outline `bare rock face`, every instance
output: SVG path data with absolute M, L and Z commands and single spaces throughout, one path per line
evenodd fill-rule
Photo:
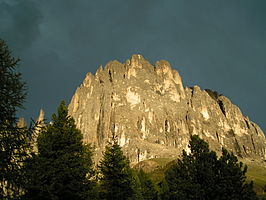
M 188 142 L 191 134 L 196 134 L 210 143 L 210 148 L 220 153 L 222 146 L 232 151 L 240 157 L 256 159 L 266 159 L 266 140 L 263 132 L 258 126 L 241 113 L 240 109 L 224 96 L 210 90 L 202 90 L 197 86 L 190 88 L 184 88 L 179 73 L 171 68 L 170 64 L 166 61 L 159 61 L 153 66 L 140 55 L 133 55 L 131 59 L 127 61 L 123 64 L 117 61 L 111 61 L 104 68 L 100 67 L 95 75 L 88 73 L 85 79 L 81 85 L 76 91 L 69 106 L 69 114 L 75 119 L 77 126 L 83 133 L 85 143 L 92 143 L 96 148 L 96 160 L 100 158 L 105 146 L 113 134 L 117 136 L 120 144 L 128 157 L 134 163 L 147 159 L 157 157 L 175 157 L 181 154 L 183 149 L 188 150 Z

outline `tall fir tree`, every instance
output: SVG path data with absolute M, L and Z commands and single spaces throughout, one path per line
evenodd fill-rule
M 44 199 L 54 200 L 93 199 L 92 183 L 89 179 L 93 173 L 92 164 L 92 150 L 90 146 L 83 145 L 81 132 L 75 127 L 74 119 L 68 115 L 68 109 L 62 101 L 58 109 L 58 115 L 54 114 L 52 117 L 52 123 L 48 125 L 40 134 L 37 140 L 38 154 L 29 159 L 27 165 L 26 164 L 28 179 L 28 186 L 26 189 L 25 199 Z
M 243 162 L 238 162 L 237 158 L 233 153 L 229 152 L 224 148 L 222 150 L 222 155 L 219 160 L 219 168 L 217 174 L 219 182 L 217 182 L 216 186 L 218 189 L 217 193 L 220 194 L 220 199 L 226 200 L 227 199 L 240 199 L 251 200 L 256 199 L 255 194 L 253 190 L 253 182 L 248 183 L 246 179 L 247 166 L 242 163 Z
M 18 127 L 17 124 L 18 120 L 16 116 L 17 109 L 21 108 L 26 96 L 25 85 L 21 78 L 21 74 L 17 70 L 19 60 L 12 57 L 10 50 L 4 41 L 0 39 L 0 199 L 14 199 L 18 198 L 22 191 L 24 178 L 22 168 L 23 163 L 28 154 L 29 143 L 28 141 L 29 131 L 24 127 Z
M 138 178 L 140 183 L 140 189 L 143 199 L 144 200 L 158 200 L 159 196 L 158 188 L 149 176 L 150 175 L 146 174 L 142 169 L 140 170 L 139 170 L 137 174 L 138 174 Z
M 110 200 L 119 200 L 138 199 L 142 199 L 141 193 L 139 187 L 138 180 L 136 179 L 132 169 L 130 167 L 128 158 L 124 155 L 122 150 L 118 143 L 117 138 L 113 136 L 112 143 L 110 143 L 106 146 L 103 158 L 100 162 L 99 168 L 100 170 L 100 195 L 101 199 Z
M 191 138 L 189 145 L 191 151 L 188 155 L 184 150 L 183 152 L 182 159 L 178 159 L 177 162 L 168 169 L 165 174 L 165 181 L 162 183 L 163 189 L 162 199 L 186 199 L 213 200 L 211 199 L 223 200 L 227 199 L 238 200 L 249 200 L 256 199 L 256 195 L 252 187 L 252 183 L 245 183 L 245 175 L 247 168 L 243 166 L 243 164 L 238 162 L 237 158 L 231 153 L 229 153 L 223 148 L 223 155 L 218 159 L 215 152 L 209 150 L 208 143 L 194 135 Z

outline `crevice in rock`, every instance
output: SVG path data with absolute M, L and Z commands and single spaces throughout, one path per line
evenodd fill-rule
M 142 124 L 142 118 L 138 117 L 137 124 L 137 128 L 140 132 L 142 127 L 142 126 L 141 122 Z
M 168 127 L 169 129 L 168 125 L 169 127 L 168 122 L 168 120 L 166 118 L 165 123 L 165 132 L 168 132 Z
M 114 92 L 112 90 L 111 97 L 111 101 L 113 101 L 114 97 Z
M 246 155 L 247 153 L 246 148 L 243 144 L 243 148 Z
M 254 128 L 257 135 L 259 135 L 258 131 L 256 127 L 253 123 L 251 123 Z
M 188 125 L 188 112 L 187 110 L 185 118 Z
M 220 141 L 219 136 L 217 131 L 216 130 L 216 135 L 218 143 L 220 143 Z
M 109 76 L 109 80 L 112 84 L 113 80 L 112 73 L 110 69 L 109 70 L 108 72 Z
M 103 119 L 104 117 L 104 110 L 102 109 L 100 109 L 100 115 L 99 120 L 97 126 L 97 136 L 98 146 L 102 146 L 100 145 L 103 144 L 104 134 L 104 124 L 105 124 Z
M 256 153 L 256 149 L 253 137 L 251 134 L 251 139 L 254 150 Z
M 247 126 L 249 130 L 250 128 L 248 121 L 245 119 L 244 119 Z
M 220 98 L 219 97 L 223 95 L 221 93 L 220 95 L 217 91 L 213 91 L 209 89 L 205 89 L 205 90 L 211 98 L 217 102 L 220 108 L 220 109 L 226 118 L 226 116 L 225 107 L 223 101 L 218 99 Z
M 217 101 L 218 97 L 219 97 L 219 93 L 217 91 L 213 91 L 209 89 L 205 89 L 205 90 L 208 94 L 213 100 Z
M 164 122 L 164 127 L 165 141 L 165 145 L 168 146 L 169 142 L 168 143 L 169 139 L 168 125 L 168 121 L 167 118 Z
M 225 117 L 226 117 L 226 114 L 224 105 L 222 101 L 221 100 L 217 100 L 219 101 L 217 102 L 221 110 Z
M 191 99 L 193 97 L 194 93 L 194 88 L 193 87 L 189 88 L 191 89 Z
M 137 161 L 139 164 L 140 160 L 140 148 L 137 148 Z
M 100 145 L 103 144 L 104 136 L 104 125 L 105 127 L 104 118 L 104 104 L 103 106 L 104 99 L 104 95 L 102 95 L 100 99 L 101 104 L 100 105 L 100 112 L 99 110 L 100 114 L 99 119 L 97 126 L 97 138 L 98 146 L 102 146 Z
M 191 100 L 190 98 L 190 103 L 192 109 L 193 107 L 192 98 Z

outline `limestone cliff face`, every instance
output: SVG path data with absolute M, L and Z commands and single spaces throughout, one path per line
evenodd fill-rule
M 122 64 L 117 61 L 111 61 L 104 68 L 100 67 L 95 75 L 88 73 L 85 79 L 81 85 L 76 91 L 69 106 L 69 114 L 75 119 L 77 126 L 81 130 L 84 135 L 84 142 L 93 144 L 96 148 L 96 161 L 101 154 L 106 144 L 113 134 L 117 135 L 120 144 L 123 148 L 125 153 L 132 162 L 136 162 L 155 157 L 175 157 L 181 153 L 183 149 L 188 149 L 188 142 L 191 134 L 196 134 L 208 141 L 212 149 L 220 153 L 222 146 L 242 157 L 266 159 L 266 139 L 261 129 L 254 123 L 241 113 L 240 109 L 227 98 L 212 91 L 208 90 L 202 90 L 197 86 L 190 88 L 184 88 L 179 73 L 171 68 L 170 64 L 166 61 L 157 61 L 154 67 L 140 55 L 133 55 L 131 59 Z

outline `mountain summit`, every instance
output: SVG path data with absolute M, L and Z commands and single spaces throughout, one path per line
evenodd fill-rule
M 180 154 L 184 148 L 188 151 L 188 142 L 191 134 L 197 134 L 209 143 L 211 149 L 221 153 L 222 146 L 231 151 L 239 157 L 257 159 L 266 159 L 266 140 L 264 134 L 257 124 L 251 121 L 241 113 L 240 109 L 224 96 L 210 90 L 202 90 L 198 85 L 191 88 L 183 87 L 182 80 L 178 72 L 171 68 L 170 64 L 165 60 L 157 61 L 154 67 L 140 55 L 134 55 L 124 63 L 116 61 L 109 62 L 104 68 L 100 67 L 97 71 L 95 75 L 88 73 L 84 81 L 76 91 L 69 106 L 69 114 L 75 119 L 77 126 L 83 133 L 85 143 L 92 143 L 96 148 L 96 160 L 100 157 L 105 146 L 112 136 L 116 135 L 125 153 L 133 163 L 135 163 L 146 159 L 158 157 L 175 157 Z

